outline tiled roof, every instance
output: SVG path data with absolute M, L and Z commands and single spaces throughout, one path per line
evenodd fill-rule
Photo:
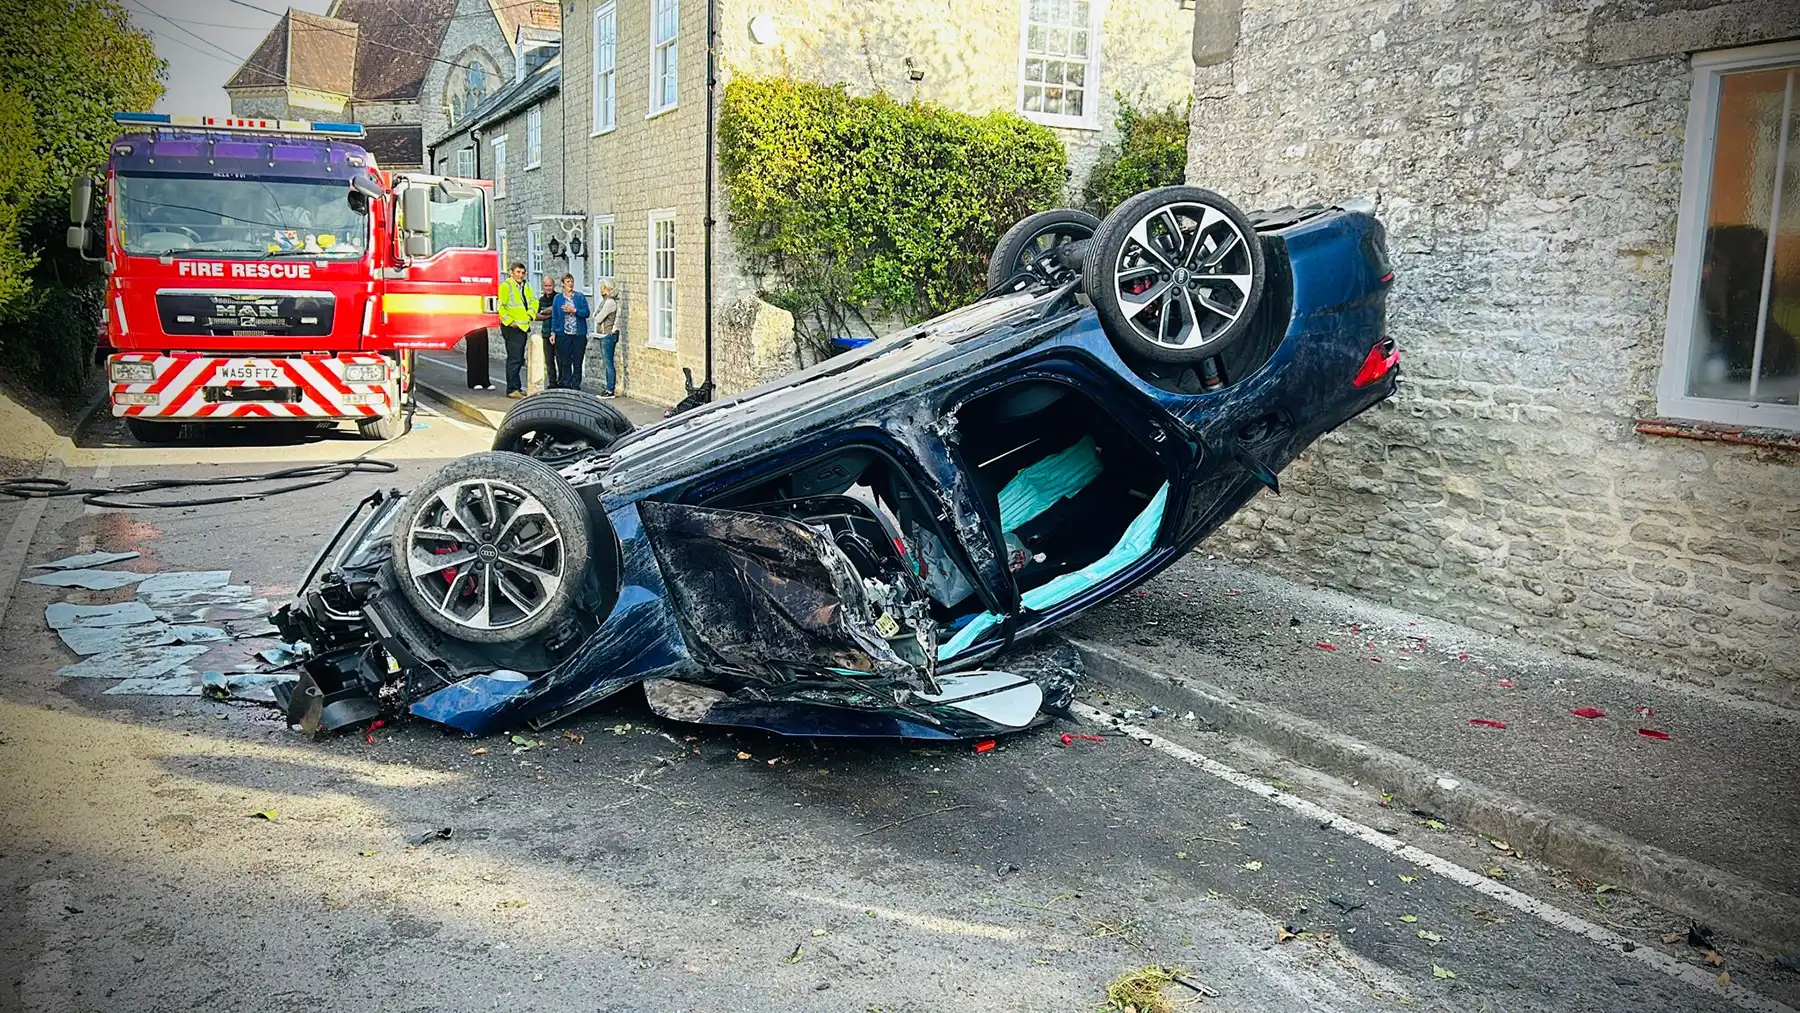
M 385 169 L 422 167 L 424 154 L 421 128 L 416 125 L 402 126 L 365 126 L 365 136 L 361 142 L 363 147 L 375 156 L 378 166 Z
M 284 15 L 264 38 L 257 48 L 225 85 L 226 89 L 284 87 L 287 80 L 287 62 L 289 19 Z
M 317 16 L 303 11 L 291 10 L 287 15 L 289 38 L 286 82 L 292 87 L 343 95 L 351 95 L 357 62 L 359 26 L 353 22 Z
M 355 74 L 355 98 L 365 101 L 413 100 L 419 98 L 426 75 L 433 67 L 455 11 L 456 0 L 339 0 L 333 12 L 338 19 L 356 22 L 360 27 Z
M 560 9 L 557 3 L 540 0 L 488 0 L 504 31 L 510 45 L 517 35 L 517 29 L 521 24 L 531 28 L 561 31 Z

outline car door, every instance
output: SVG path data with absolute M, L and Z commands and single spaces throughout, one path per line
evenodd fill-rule
M 385 339 L 385 348 L 448 350 L 469 333 L 497 326 L 497 286 L 500 270 L 494 239 L 491 183 L 481 180 L 458 179 L 420 174 L 397 174 L 393 188 L 393 216 L 397 226 L 388 240 L 392 245 L 392 265 L 383 272 L 380 312 L 376 333 Z M 428 234 L 431 242 L 428 256 L 406 257 L 404 209 L 408 189 L 430 188 Z

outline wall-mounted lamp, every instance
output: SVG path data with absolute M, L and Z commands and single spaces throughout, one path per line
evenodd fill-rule
M 581 239 L 577 237 L 570 239 L 568 247 L 570 256 L 578 258 L 583 256 L 584 245 Z
M 561 241 L 552 236 L 547 243 L 547 248 L 550 255 L 554 258 L 559 258 L 563 256 L 564 249 Z

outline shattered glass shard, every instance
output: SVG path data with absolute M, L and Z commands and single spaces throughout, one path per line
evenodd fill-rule
M 52 630 L 61 630 L 77 626 L 94 627 L 112 627 L 134 625 L 154 621 L 156 617 L 150 608 L 141 602 L 130 601 L 122 603 L 107 605 L 82 605 L 67 603 L 52 603 L 46 607 L 46 622 Z
M 192 668 L 185 666 L 166 676 L 129 678 L 103 691 L 103 695 L 197 696 L 202 694 L 201 682 Z
M 33 569 L 60 570 L 85 569 L 99 567 L 138 558 L 141 554 L 137 551 L 110 552 L 98 551 L 78 555 L 74 555 L 46 563 L 35 564 Z
M 209 647 L 202 645 L 180 645 L 176 646 L 149 646 L 116 651 L 93 656 L 59 669 L 58 675 L 64 678 L 103 678 L 107 679 L 148 678 L 168 675 L 207 652 Z
M 138 587 L 138 595 L 143 596 L 167 595 L 176 592 L 187 592 L 221 588 L 229 584 L 231 570 L 218 571 L 175 571 L 155 574 L 147 578 Z
M 151 575 L 125 571 L 84 569 L 60 571 L 26 578 L 25 582 L 46 586 L 79 588 L 89 590 L 111 590 L 144 580 Z

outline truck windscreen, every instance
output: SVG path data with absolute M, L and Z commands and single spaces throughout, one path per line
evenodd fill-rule
M 118 236 L 125 253 L 161 256 L 189 252 L 222 257 L 262 257 L 292 255 L 331 259 L 360 258 L 368 247 L 369 219 L 350 208 L 348 184 L 335 181 L 294 181 L 159 175 L 121 175 L 118 179 Z

